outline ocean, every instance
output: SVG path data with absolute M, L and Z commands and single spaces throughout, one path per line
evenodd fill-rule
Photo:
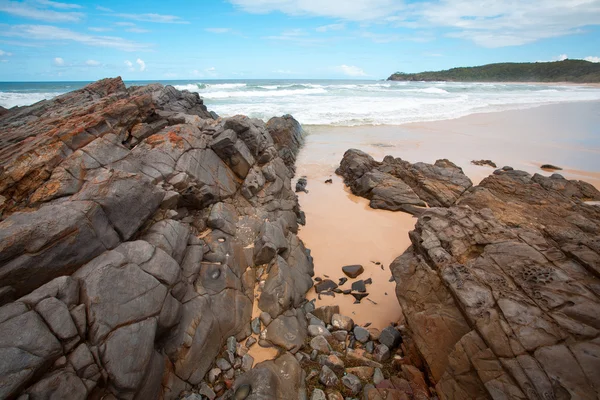
M 600 87 L 565 85 L 550 85 L 491 83 L 412 82 L 340 80 L 190 80 L 186 81 L 159 81 L 159 83 L 172 85 L 178 89 L 198 92 L 209 109 L 222 116 L 241 114 L 265 120 L 278 115 L 291 114 L 304 125 L 354 126 L 375 125 L 398 125 L 413 122 L 421 122 L 452 119 L 472 114 L 528 108 L 540 105 L 566 102 L 600 100 Z M 0 105 L 7 108 L 32 104 L 85 86 L 88 82 L 0 82 Z M 126 85 L 143 85 L 157 81 L 128 81 Z

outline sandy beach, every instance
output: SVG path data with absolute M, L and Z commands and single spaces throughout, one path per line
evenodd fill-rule
M 389 154 L 413 162 L 421 161 L 431 163 L 440 158 L 447 158 L 462 167 L 475 184 L 493 172 L 494 168 L 471 165 L 470 160 L 491 159 L 500 167 L 507 165 L 533 173 L 548 175 L 553 173 L 539 168 L 543 164 L 553 164 L 564 168 L 559 172 L 569 179 L 582 179 L 600 188 L 600 102 L 580 102 L 549 105 L 527 109 L 490 113 L 475 114 L 452 120 L 407 124 L 399 126 L 368 126 L 352 127 L 308 126 L 306 142 L 298 157 L 296 176 L 307 176 L 309 193 L 299 193 L 300 204 L 307 217 L 307 225 L 301 228 L 299 236 L 312 251 L 315 267 L 315 277 L 329 277 L 336 282 L 343 274 L 340 267 L 351 264 L 362 264 L 366 272 L 357 279 L 372 278 L 373 284 L 367 288 L 370 295 L 359 304 L 354 304 L 354 298 L 348 295 L 322 296 L 317 305 L 339 304 L 344 314 L 349 315 L 361 324 L 371 322 L 373 326 L 380 328 L 401 317 L 401 310 L 394 295 L 395 283 L 390 283 L 389 264 L 409 246 L 408 232 L 414 227 L 415 219 L 409 214 L 370 209 L 367 200 L 353 196 L 334 173 L 345 151 L 350 148 L 357 148 L 367 152 L 378 160 Z M 309 292 L 310 298 L 317 298 L 314 289 Z M 324 180 L 332 178 L 333 184 L 325 184 Z M 382 262 L 383 270 L 373 262 Z M 351 281 L 341 288 L 350 286 Z

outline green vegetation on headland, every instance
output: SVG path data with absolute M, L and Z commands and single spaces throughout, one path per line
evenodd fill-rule
M 564 82 L 587 83 L 600 83 L 600 63 L 594 63 L 582 60 L 563 60 L 565 61 L 526 63 L 499 63 L 473 67 L 460 67 L 442 71 L 414 73 L 404 73 L 398 72 L 390 76 L 387 80 L 398 81 L 451 81 L 474 82 Z

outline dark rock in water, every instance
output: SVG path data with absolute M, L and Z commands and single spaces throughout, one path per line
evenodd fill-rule
M 426 204 L 433 207 L 447 207 L 453 205 L 464 192 L 471 187 L 472 183 L 459 167 L 446 159 L 438 160 L 434 164 L 418 163 L 412 164 L 399 158 L 388 156 L 381 162 L 377 162 L 369 155 L 359 150 L 349 149 L 345 154 L 336 173 L 344 178 L 345 184 L 349 186 L 354 194 L 371 200 L 370 204 L 371 208 L 380 208 L 395 211 L 404 211 L 416 215 L 421 214 Z
M 325 181 L 326 184 L 331 184 L 333 182 L 332 179 L 328 179 L 326 180 Z
M 351 287 L 353 291 L 361 292 L 362 293 L 366 292 L 366 290 L 365 281 L 361 280 L 353 282 Z
M 372 284 L 372 278 L 367 278 L 369 279 L 364 280 L 365 285 L 370 284 Z
M 352 279 L 357 277 L 363 273 L 364 269 L 362 265 L 350 265 L 342 267 L 342 271 L 343 271 L 345 275 Z
M 340 294 L 344 293 L 343 292 L 341 289 L 337 288 L 333 289 L 333 292 Z
M 472 163 L 471 164 L 479 166 L 484 166 L 486 165 L 495 168 L 497 168 L 497 166 L 493 161 L 489 160 L 474 160 L 470 162 Z
M 317 282 L 321 282 L 324 280 L 320 277 L 316 277 L 313 279 Z
M 296 184 L 295 191 L 298 192 L 304 192 L 308 193 L 308 191 L 306 189 L 307 184 L 307 180 L 306 177 L 303 177 L 299 178 Z
M 393 327 L 389 326 L 381 331 L 379 339 L 379 342 L 385 345 L 390 349 L 394 349 L 402 343 L 402 337 L 399 331 Z
M 332 291 L 328 291 L 320 292 L 319 295 L 320 297 L 321 295 L 335 297 L 335 293 L 332 289 Z
M 346 289 L 341 292 L 346 295 L 351 294 L 352 290 L 353 289 Z
M 555 166 L 551 164 L 544 164 L 540 166 L 541 169 L 548 170 L 562 170 L 562 168 L 557 166 Z
M 368 293 L 351 293 L 354 298 L 355 298 L 357 303 L 360 303 L 361 300 L 369 295 Z
M 315 289 L 317 293 L 321 293 L 327 291 L 332 290 L 338 287 L 336 283 L 329 279 L 325 279 L 315 285 Z
M 340 278 L 339 279 L 338 285 L 341 286 L 347 282 L 348 278 L 344 277 Z

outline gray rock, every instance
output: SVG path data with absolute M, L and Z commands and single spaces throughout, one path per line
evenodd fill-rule
M 369 332 L 368 330 L 364 328 L 359 326 L 355 326 L 353 330 L 354 335 L 357 341 L 364 344 L 365 343 L 369 340 Z
M 344 316 L 340 314 L 334 314 L 331 319 L 331 323 L 333 327 L 339 330 L 352 331 L 352 330 L 354 326 L 354 321 L 350 318 L 346 316 Z
M 371 354 L 374 352 L 375 347 L 375 343 L 372 341 L 370 341 L 365 344 L 365 351 L 366 351 Z
M 199 389 L 199 394 L 206 397 L 210 400 L 214 400 L 216 398 L 216 394 L 215 393 L 206 383 L 202 382 Z
M 266 333 L 266 339 L 273 344 L 284 348 L 294 354 L 302 347 L 307 336 L 307 327 L 304 315 L 299 309 L 295 311 L 290 311 L 285 314 L 281 315 L 271 322 L 271 324 L 265 329 Z
M 265 312 L 261 312 L 259 316 L 261 322 L 266 326 L 268 326 L 272 320 L 272 319 L 269 313 Z
M 359 393 L 362 388 L 362 384 L 359 378 L 356 376 L 352 374 L 346 374 L 342 379 L 342 384 L 351 391 L 355 395 Z
M 399 331 L 390 325 L 382 330 L 379 339 L 380 343 L 385 344 L 390 350 L 398 346 L 402 343 L 402 337 Z
M 311 398 L 311 400 L 327 400 L 327 399 L 324 392 L 321 389 L 315 388 L 312 393 Z
M 347 338 L 348 332 L 344 330 L 337 330 L 339 331 L 334 331 L 332 334 L 335 339 L 340 342 L 345 342 L 346 338 Z
M 221 202 L 219 202 L 212 206 L 207 222 L 208 226 L 214 229 L 218 229 L 230 235 L 234 236 L 236 233 L 236 225 L 238 218 L 235 206 Z
M 329 356 L 324 355 L 320 355 L 318 358 L 320 364 L 326 366 L 330 368 L 335 372 L 339 374 L 343 373 L 345 367 L 344 363 L 338 356 L 334 354 L 330 354 Z
M 231 369 L 232 367 L 230 363 L 225 359 L 224 358 L 220 358 L 216 360 L 217 369 L 218 368 L 223 371 L 226 371 Z
M 247 354 L 242 357 L 242 362 L 241 367 L 245 372 L 249 371 L 252 367 L 254 363 L 254 358 L 248 354 Z
M 386 361 L 390 358 L 391 354 L 390 353 L 390 349 L 384 344 L 380 344 L 376 346 L 375 345 L 375 349 L 373 353 L 373 358 L 378 362 L 382 362 Z
M 234 354 L 237 352 L 237 343 L 238 345 L 236 338 L 233 336 L 231 336 L 227 338 L 226 346 L 228 351 Z
M 323 336 L 331 336 L 331 333 L 322 325 L 309 325 L 308 327 L 308 331 L 309 335 L 313 337 L 322 335 Z
M 363 280 L 359 280 L 352 283 L 351 288 L 352 290 L 357 292 L 364 293 L 366 292 L 366 286 L 364 281 Z
M 326 366 L 322 366 L 321 371 L 319 377 L 319 382 L 326 386 L 327 387 L 334 387 L 338 385 L 339 383 L 339 379 L 336 375 L 333 370 Z
M 331 350 L 331 348 L 327 340 L 324 336 L 317 336 L 310 340 L 310 345 L 312 349 L 318 351 L 322 353 L 329 354 Z
M 211 147 L 220 158 L 241 178 L 245 178 L 255 161 L 253 157 L 245 143 L 237 138 L 236 133 L 232 130 L 225 130 L 217 135 L 213 140 L 211 144 Z
M 362 265 L 350 265 L 342 267 L 342 270 L 346 276 L 353 279 L 357 277 L 363 273 L 364 269 Z
M 211 384 L 214 384 L 215 382 L 221 374 L 222 372 L 223 371 L 219 368 L 212 368 L 208 373 L 208 379 Z
M 253 333 L 256 334 L 260 334 L 261 330 L 261 320 L 257 317 L 258 318 L 254 318 L 251 322 L 251 328 Z
M 375 368 L 373 378 L 373 382 L 376 386 L 377 385 L 382 381 L 385 379 L 383 374 L 380 368 Z

